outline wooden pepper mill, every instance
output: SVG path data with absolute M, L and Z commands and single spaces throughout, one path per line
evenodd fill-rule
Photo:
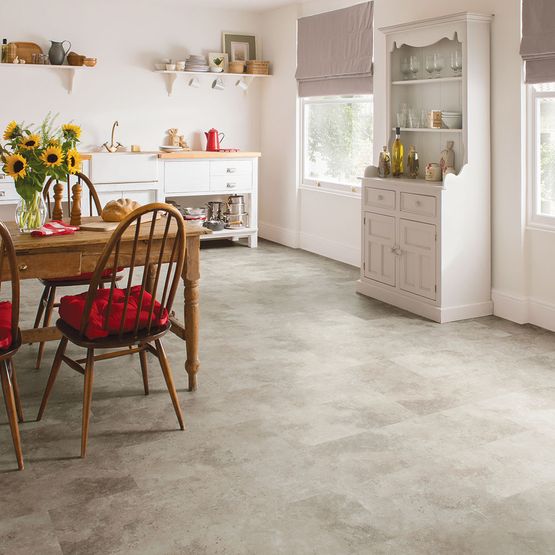
M 72 186 L 72 203 L 71 210 L 70 225 L 75 226 L 81 226 L 81 200 L 82 188 L 81 184 L 78 182 Z
M 64 186 L 58 182 L 54 186 L 54 202 L 55 200 L 54 207 L 52 213 L 52 220 L 61 220 L 63 217 L 63 208 L 62 204 L 63 190 Z

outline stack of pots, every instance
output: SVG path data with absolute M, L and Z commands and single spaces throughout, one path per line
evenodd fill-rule
M 238 228 L 242 228 L 247 226 L 247 219 L 248 215 L 245 209 L 244 195 L 232 195 L 228 197 L 227 206 L 227 212 L 225 213 L 226 221 L 226 227 L 231 229 Z

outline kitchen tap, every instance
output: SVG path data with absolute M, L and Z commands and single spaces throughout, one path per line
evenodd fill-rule
M 119 122 L 115 121 L 112 127 L 111 139 L 111 143 L 109 145 L 107 142 L 103 144 L 103 146 L 108 152 L 113 153 L 117 152 L 118 148 L 124 146 L 120 143 L 115 141 L 115 129 L 118 125 L 119 127 Z

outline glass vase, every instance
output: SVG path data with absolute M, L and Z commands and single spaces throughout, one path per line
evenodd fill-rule
M 47 207 L 41 193 L 35 192 L 32 198 L 29 201 L 21 197 L 16 207 L 15 220 L 21 232 L 26 233 L 30 232 L 43 226 L 47 218 Z

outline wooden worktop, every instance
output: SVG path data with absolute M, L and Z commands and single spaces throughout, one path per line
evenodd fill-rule
M 255 152 L 240 151 L 236 152 L 219 152 L 197 151 L 184 151 L 180 152 L 159 152 L 158 157 L 162 159 L 218 159 L 241 158 L 256 158 L 261 157 L 261 152 Z

